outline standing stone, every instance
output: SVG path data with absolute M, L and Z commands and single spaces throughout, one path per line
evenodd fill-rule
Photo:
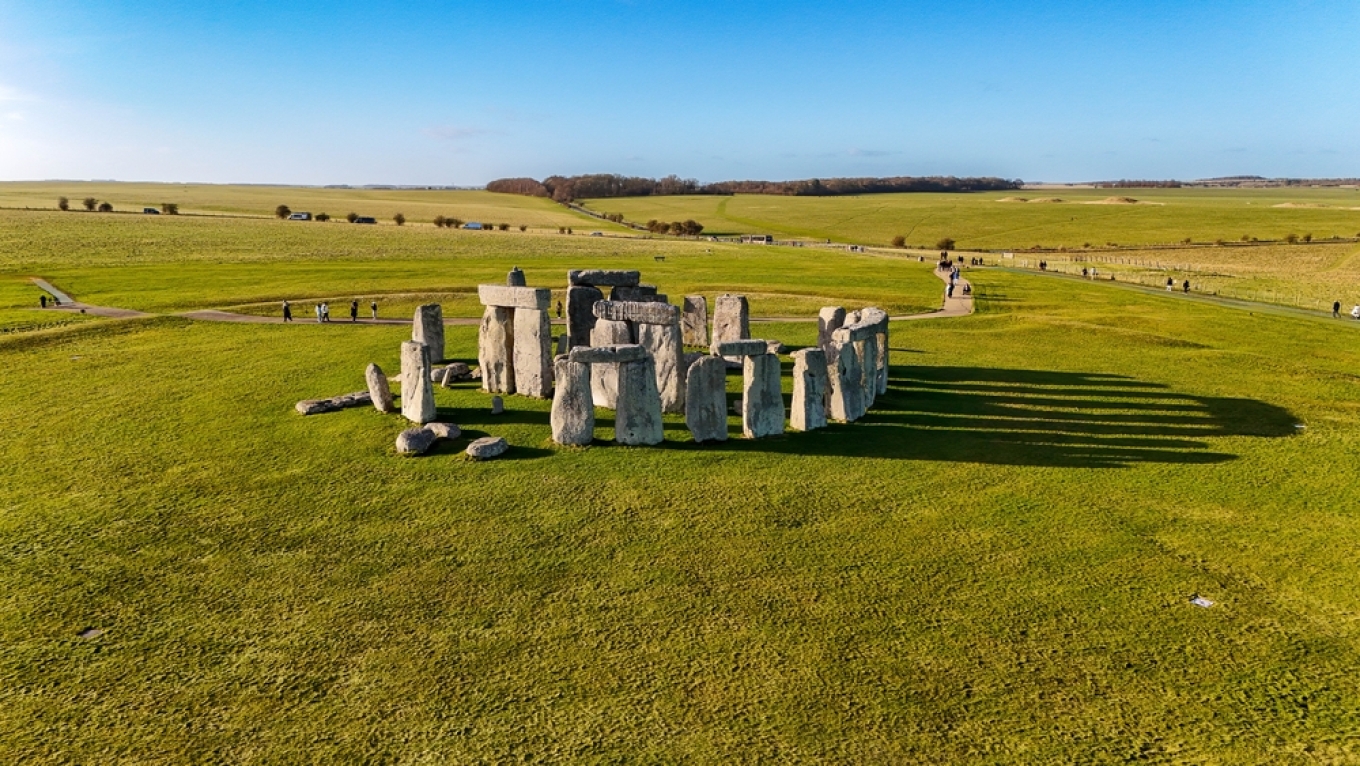
M 514 391 L 524 396 L 547 398 L 552 390 L 552 340 L 549 312 L 517 308 L 514 318 L 513 369 L 515 384 Z
M 417 307 L 414 317 L 412 335 L 412 340 L 428 346 L 431 364 L 444 361 L 445 353 L 444 326 L 442 316 L 442 307 L 438 304 L 428 304 Z
M 523 271 L 516 266 L 511 269 L 508 273 L 506 282 L 507 286 L 512 286 L 523 287 L 527 285 L 526 278 Z
M 687 376 L 685 408 L 686 424 L 696 442 L 724 441 L 728 438 L 726 396 L 726 382 L 727 366 L 724 360 L 716 356 L 703 356 L 690 365 Z
M 784 430 L 785 411 L 780 386 L 780 362 L 778 356 L 771 354 L 743 358 L 743 409 L 742 414 L 743 434 L 748 438 L 753 439 L 782 434 Z
M 595 364 L 591 376 L 592 395 L 596 406 L 612 409 L 616 408 L 618 387 L 619 365 L 615 363 Z M 632 331 L 626 321 L 599 320 L 591 332 L 588 343 L 582 345 L 595 347 L 633 344 Z
M 585 285 L 574 285 L 568 288 L 566 307 L 569 342 L 571 347 L 581 347 L 591 345 L 591 332 L 597 321 L 593 311 L 594 304 L 604 299 L 603 291 L 593 286 Z
M 550 419 L 554 442 L 565 445 L 587 445 L 592 442 L 595 424 L 593 399 L 591 391 L 591 365 L 571 361 L 568 356 L 558 356 L 554 363 L 555 390 L 551 408 Z
M 828 370 L 825 353 L 819 348 L 809 348 L 794 352 L 793 389 L 790 427 L 797 431 L 809 431 L 827 426 L 826 403 L 828 380 Z
M 680 323 L 677 319 L 668 324 L 641 324 L 637 326 L 638 344 L 644 347 L 653 358 L 663 412 L 670 413 L 684 413 L 685 393 L 685 375 L 684 356 Z
M 494 306 L 489 306 L 485 309 L 479 332 L 478 358 L 483 390 L 490 393 L 513 393 L 515 389 L 513 362 L 514 330 L 514 309 Z
M 392 413 L 397 411 L 387 378 L 383 371 L 376 364 L 370 363 L 365 370 L 365 377 L 370 397 L 375 408 L 381 413 Z
M 827 354 L 828 370 L 828 379 L 830 386 L 830 402 L 829 417 L 839 422 L 851 422 L 857 419 L 861 410 L 862 374 L 859 363 L 859 359 L 852 342 L 842 342 L 833 339 Z
M 430 380 L 430 363 L 429 350 L 424 344 L 414 341 L 406 341 L 401 344 L 401 414 L 411 421 L 422 425 L 433 421 L 437 417 L 433 393 L 433 385 Z
M 685 346 L 698 347 L 709 347 L 707 308 L 706 298 L 702 295 L 692 295 L 684 297 L 682 320 L 683 341 Z
M 818 318 L 818 347 L 827 352 L 831 343 L 833 333 L 845 324 L 846 313 L 843 307 L 825 307 L 820 310 Z
M 872 335 L 863 341 L 854 344 L 861 363 L 862 385 L 862 407 L 865 412 L 872 407 L 878 392 L 878 362 L 877 335 Z
M 712 335 L 710 343 L 711 352 L 716 354 L 718 345 L 724 342 L 750 338 L 749 317 L 749 306 L 745 296 L 725 294 L 717 297 L 715 304 Z M 729 366 L 740 366 L 740 358 L 734 357 L 728 359 Z
M 491 404 L 491 414 L 496 415 L 503 414 L 504 410 L 504 403 L 502 397 L 498 395 L 492 397 Z
M 662 441 L 664 435 L 661 408 L 661 401 L 656 385 L 656 379 L 653 361 L 650 356 L 639 360 L 623 362 L 618 365 L 618 391 L 615 418 L 615 442 L 626 445 L 655 445 Z
M 877 374 L 877 393 L 881 395 L 886 393 L 888 389 L 889 355 L 889 337 L 885 326 L 885 331 L 877 335 L 878 345 Z
M 563 334 L 556 337 L 556 355 L 562 355 L 567 354 L 570 349 L 569 339 L 569 335 Z

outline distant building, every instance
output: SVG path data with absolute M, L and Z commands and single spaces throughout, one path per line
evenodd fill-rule
M 288 215 L 288 220 L 293 220 L 308 221 L 312 220 L 312 214 L 309 212 L 295 212 Z
M 742 235 L 740 239 L 741 243 L 758 244 L 769 244 L 773 243 L 774 239 L 772 235 Z
M 161 213 L 157 208 L 147 207 L 142 210 L 143 214 L 159 215 Z
M 464 229 L 473 230 L 480 230 L 484 228 L 482 223 L 476 222 L 467 222 L 463 227 Z

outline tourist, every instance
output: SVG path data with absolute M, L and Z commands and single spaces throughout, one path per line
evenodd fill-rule
M 946 296 L 948 299 L 952 299 L 955 287 L 955 283 L 951 280 L 947 287 Z
M 40 296 L 40 300 L 41 308 L 47 308 L 47 296 L 44 294 Z
M 315 305 L 315 313 L 317 318 L 317 322 L 320 323 L 323 321 L 322 310 L 322 304 L 319 303 Z
M 1190 283 L 1188 279 L 1183 282 L 1183 293 L 1188 294 L 1190 290 Z
M 1355 319 L 1360 320 L 1360 305 L 1356 305 L 1351 312 L 1351 316 Z
M 321 305 L 322 321 L 329 323 L 330 319 L 329 308 L 328 302 L 323 302 Z
M 966 297 L 971 295 L 971 283 L 965 283 L 963 289 L 963 293 Z
M 1088 275 L 1088 270 L 1085 266 L 1084 268 L 1083 266 L 1082 273 L 1083 278 L 1086 278 Z
M 378 305 L 375 299 L 370 305 L 372 319 L 375 320 L 378 318 Z
M 350 314 L 352 322 L 357 322 L 357 317 L 359 309 L 359 304 L 356 298 L 355 300 L 352 300 L 350 307 Z
M 556 314 L 558 319 L 562 318 L 563 310 L 563 306 L 562 301 L 558 300 L 556 304 Z
M 287 322 L 291 322 L 292 320 L 291 308 L 289 303 L 286 299 L 282 304 L 283 321 Z
M 1333 305 L 1333 318 L 1339 318 L 1341 309 L 1341 305 L 1340 301 L 1335 301 Z
M 1174 278 L 1168 276 L 1166 283 L 1166 291 L 1170 292 L 1174 292 Z

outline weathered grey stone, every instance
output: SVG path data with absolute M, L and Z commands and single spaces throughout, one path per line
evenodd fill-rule
M 340 409 L 370 404 L 372 400 L 370 394 L 366 391 L 361 391 L 340 395 L 331 399 Z
M 439 382 L 445 387 L 450 387 L 453 383 L 470 380 L 472 379 L 472 370 L 466 363 L 458 362 L 447 365 L 442 371 L 442 377 Z
M 743 434 L 752 439 L 782 434 L 784 430 L 785 411 L 780 386 L 781 365 L 778 357 L 772 354 L 745 357 L 743 361 L 743 410 L 742 414 Z
M 562 355 L 568 353 L 570 346 L 568 334 L 563 334 L 556 337 L 556 355 Z
M 818 322 L 818 345 L 824 352 L 828 349 L 831 342 L 833 333 L 844 325 L 846 313 L 843 307 L 824 307 L 819 311 Z
M 429 374 L 430 363 L 428 346 L 415 341 L 406 341 L 401 344 L 401 414 L 411 421 L 422 425 L 435 420 L 436 412 L 432 385 Z
M 414 314 L 412 333 L 412 340 L 426 345 L 432 364 L 443 361 L 445 353 L 444 327 L 442 315 L 442 307 L 438 304 L 428 304 L 417 307 Z
M 889 357 L 890 352 L 889 343 L 889 336 L 886 330 L 877 336 L 878 353 L 877 366 L 877 393 L 881 395 L 886 393 L 888 389 Z
M 847 323 L 832 334 L 833 339 L 841 343 L 850 342 L 859 342 L 886 331 L 888 319 L 886 312 L 876 308 L 871 307 L 853 313 L 847 317 Z M 857 321 L 851 322 L 852 317 Z
M 656 285 L 639 285 L 633 286 L 616 286 L 611 288 L 609 300 L 616 302 L 665 302 L 658 294 Z
M 491 404 L 491 414 L 496 415 L 503 414 L 504 410 L 504 402 L 501 396 L 497 395 L 492 397 Z
M 767 339 L 766 341 L 768 353 L 775 354 L 785 354 L 786 348 L 782 342 L 778 340 L 773 340 Z
M 730 407 L 732 414 L 740 418 L 744 412 L 743 401 L 742 397 L 737 397 L 732 402 Z
M 683 341 L 686 346 L 699 347 L 709 347 L 708 333 L 707 306 L 706 298 L 702 295 L 685 296 L 683 303 L 682 318 Z
M 652 445 L 660 443 L 664 436 L 660 397 L 656 384 L 655 367 L 650 355 L 641 359 L 620 363 L 618 367 L 618 391 L 615 412 L 615 442 L 626 445 Z
M 441 439 L 458 439 L 461 435 L 461 430 L 458 425 L 450 423 L 436 422 L 425 424 L 424 428 L 432 433 L 437 437 Z
M 569 285 L 612 286 L 635 286 L 640 284 L 640 271 L 588 269 L 586 270 L 572 270 L 568 272 Z
M 647 349 L 640 344 L 615 344 L 593 346 L 584 348 L 572 349 L 568 356 L 574 362 L 594 365 L 606 363 L 617 363 L 640 360 L 648 356 Z
M 550 416 L 550 420 L 554 442 L 565 445 L 586 445 L 592 442 L 595 427 L 594 404 L 591 388 L 591 365 L 572 361 L 568 356 L 558 356 L 554 362 L 555 389 Z
M 501 456 L 508 450 L 508 444 L 503 437 L 482 437 L 471 442 L 466 449 L 466 454 L 475 459 L 481 460 L 490 459 Z
M 597 321 L 593 311 L 594 304 L 604 298 L 602 291 L 592 286 L 571 286 L 567 292 L 567 323 L 570 348 L 584 347 L 591 345 L 591 333 Z
M 689 366 L 686 384 L 685 417 L 687 426 L 696 442 L 724 441 L 728 438 L 726 396 L 726 384 L 727 364 L 721 357 L 704 355 Z
M 323 399 L 321 400 L 305 400 L 297 402 L 295 409 L 304 416 L 329 412 L 337 411 L 341 408 L 330 399 Z
M 377 364 L 370 363 L 365 370 L 365 377 L 370 399 L 373 405 L 379 412 L 388 413 L 393 413 L 397 411 L 387 377 Z
M 718 346 L 722 343 L 750 338 L 749 315 L 749 306 L 745 296 L 724 294 L 716 298 L 714 312 L 712 334 L 710 345 L 712 353 L 718 354 Z M 740 363 L 740 357 L 726 357 L 730 365 Z
M 667 325 L 679 322 L 679 309 L 673 305 L 661 303 L 620 302 L 610 301 L 597 301 L 592 309 L 597 318 L 615 321 L 625 321 L 643 324 L 660 324 Z
M 483 391 L 494 393 L 513 393 L 515 389 L 513 362 L 514 330 L 514 310 L 502 307 L 487 306 L 480 327 L 478 357 Z
M 590 361 L 591 357 L 578 357 L 574 360 L 597 365 L 592 371 L 591 384 L 596 407 L 615 408 L 617 394 L 618 376 L 617 362 L 620 352 L 625 355 L 639 353 L 635 351 L 621 352 L 612 349 L 602 358 L 606 362 Z M 590 346 L 603 348 L 621 345 L 633 345 L 632 330 L 626 322 L 617 322 L 609 320 L 599 320 L 592 331 L 589 345 L 583 349 L 572 348 L 571 354 L 583 354 L 588 351 Z M 645 350 L 638 347 L 641 355 L 645 356 Z
M 551 305 L 551 290 L 547 288 L 537 288 L 483 284 L 478 286 L 479 299 L 483 306 L 495 306 L 507 308 L 528 309 L 547 311 Z
M 728 341 L 718 344 L 714 350 L 715 354 L 729 358 L 762 355 L 769 353 L 768 341 L 761 339 L 747 339 L 749 340 Z
M 851 422 L 858 419 L 862 407 L 861 386 L 862 375 L 858 357 L 852 344 L 844 343 L 833 340 L 827 353 L 829 392 L 829 418 L 839 422 Z
M 519 309 L 515 312 L 514 323 L 513 370 L 515 379 L 515 392 L 521 395 L 546 399 L 552 392 L 552 344 L 550 316 L 547 311 Z
M 439 438 L 434 432 L 428 429 L 419 427 L 404 430 L 396 438 L 396 450 L 399 454 L 414 455 L 423 454 L 430 449 Z
M 511 269 L 507 275 L 506 285 L 514 287 L 523 287 L 527 285 L 526 278 L 523 271 L 516 266 Z
M 877 335 L 871 335 L 865 340 L 854 344 L 861 366 L 861 391 L 862 407 L 865 412 L 873 406 L 877 393 L 878 386 L 877 381 L 878 375 L 877 366 L 878 360 Z
M 792 405 L 790 415 L 790 427 L 797 431 L 809 431 L 827 426 L 826 410 L 827 406 L 828 370 L 825 353 L 820 348 L 808 348 L 794 352 L 793 385 Z
M 692 365 L 700 359 L 709 355 L 707 353 L 699 352 L 686 352 L 683 357 L 683 365 L 687 371 Z
M 663 413 L 684 413 L 686 367 L 683 363 L 683 345 L 678 314 L 670 324 L 639 324 L 637 329 L 639 345 L 646 349 L 653 360 Z

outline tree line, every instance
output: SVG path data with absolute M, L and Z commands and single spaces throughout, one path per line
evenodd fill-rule
M 787 181 L 731 181 L 703 184 L 694 179 L 683 179 L 673 175 L 658 179 L 607 174 L 594 174 L 567 177 L 551 176 L 540 182 L 531 178 L 498 179 L 487 184 L 488 191 L 552 198 L 559 202 L 593 198 L 711 194 L 715 195 L 754 194 L 793 196 L 834 196 L 902 192 L 961 192 L 1014 190 L 1021 187 L 1022 181 L 990 177 L 960 178 L 954 176 L 814 179 Z

